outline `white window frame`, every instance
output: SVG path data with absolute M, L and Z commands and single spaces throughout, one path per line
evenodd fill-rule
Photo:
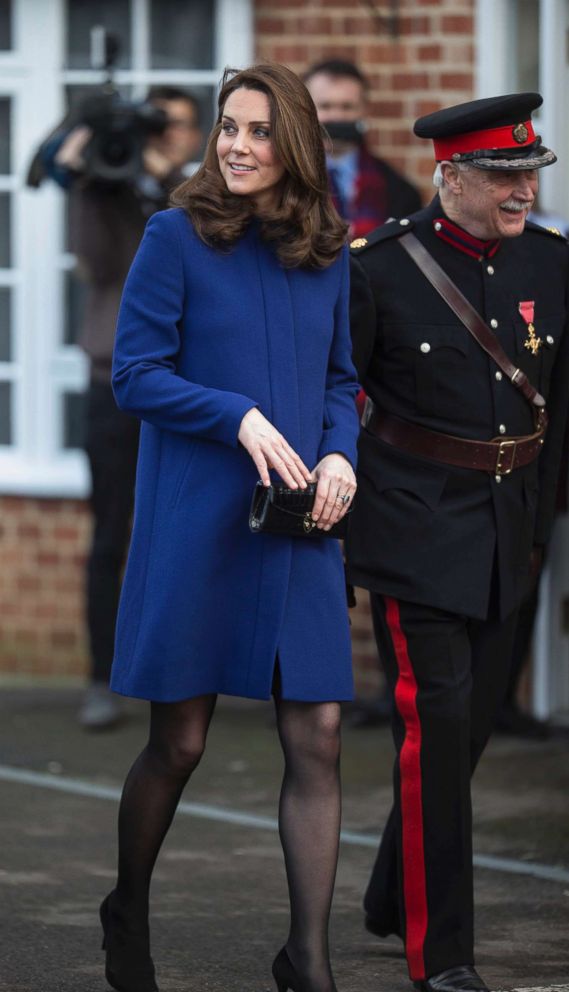
M 12 270 L 0 270 L 0 285 L 12 286 L 12 362 L 0 364 L 0 381 L 12 381 L 12 445 L 0 447 L 0 493 L 85 499 L 90 488 L 85 453 L 61 448 L 64 392 L 83 390 L 87 382 L 88 362 L 78 346 L 62 344 L 64 316 L 64 272 L 73 265 L 73 257 L 63 252 L 63 194 L 51 183 L 45 183 L 38 192 L 25 188 L 25 176 L 32 151 L 44 137 L 48 127 L 63 115 L 65 85 L 97 82 L 97 73 L 90 70 L 69 70 L 64 67 L 65 0 L 14 0 L 13 50 L 0 54 L 0 95 L 11 95 L 14 101 L 12 116 L 12 177 L 0 179 L 0 190 L 12 190 Z M 151 70 L 143 54 L 148 50 L 149 0 L 132 0 L 132 67 L 116 72 L 117 83 L 132 86 L 134 94 L 142 94 L 150 85 L 167 84 L 187 87 L 217 84 L 226 65 L 245 66 L 253 60 L 253 0 L 214 0 L 214 66 L 207 70 Z
M 569 167 L 569 123 L 565 101 L 559 95 L 568 92 L 569 80 L 566 45 L 569 26 L 569 0 L 540 0 L 539 52 L 540 60 L 539 91 L 545 100 L 537 117 L 538 128 L 547 146 L 554 148 L 559 162 L 552 168 L 545 168 L 540 175 L 540 206 L 542 210 L 569 219 L 569 188 L 566 178 Z M 516 54 L 513 47 L 515 35 L 514 27 L 517 10 L 517 0 L 477 0 L 476 15 L 476 96 L 484 97 L 516 91 L 512 71 L 515 64 Z
M 540 602 L 533 641 L 532 706 L 534 714 L 540 718 L 569 719 L 569 638 L 562 624 L 564 600 L 569 600 L 569 519 L 566 515 L 557 519 L 546 566 L 540 585 Z M 569 162 L 569 125 L 565 100 L 559 96 L 569 91 L 569 69 L 567 64 L 566 43 L 569 21 L 569 0 L 540 0 L 539 49 L 539 91 L 545 100 L 538 117 L 538 128 L 546 145 L 552 147 L 558 157 L 558 163 L 540 172 L 540 209 L 569 220 L 569 190 L 566 179 Z M 484 97 L 515 91 L 511 73 L 516 57 L 512 41 L 515 35 L 516 0 L 477 0 L 477 96 Z

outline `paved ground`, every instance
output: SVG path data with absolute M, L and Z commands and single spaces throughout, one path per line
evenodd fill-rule
M 89 736 L 76 727 L 77 689 L 2 689 L 0 696 L 0 992 L 105 992 L 96 908 L 114 875 L 116 792 L 145 734 L 145 705 L 129 704 L 129 721 L 115 732 Z M 287 924 L 286 891 L 278 838 L 273 828 L 281 763 L 269 704 L 222 702 L 211 730 L 209 751 L 184 798 L 186 803 L 202 803 L 200 810 L 186 805 L 176 820 L 157 867 L 153 891 L 153 947 L 162 992 L 263 992 L 271 988 L 270 963 L 284 938 Z M 478 967 L 493 989 L 541 988 L 569 992 L 569 743 L 566 739 L 534 744 L 499 738 L 489 747 L 475 782 L 475 851 L 490 858 L 491 867 L 476 870 Z M 344 829 L 355 834 L 342 846 L 332 926 L 332 947 L 339 992 L 402 992 L 410 988 L 399 942 L 375 940 L 362 930 L 360 902 L 374 852 L 368 838 L 379 831 L 389 804 L 392 749 L 387 730 L 362 729 L 344 732 Z M 246 813 L 239 823 L 213 819 L 218 811 Z M 25 769 L 38 776 L 23 782 Z

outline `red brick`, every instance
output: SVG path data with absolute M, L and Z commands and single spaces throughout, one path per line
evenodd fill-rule
M 303 16 L 298 19 L 298 28 L 301 36 L 308 34 L 320 34 L 329 35 L 332 31 L 332 18 L 324 16 Z
M 399 17 L 398 22 L 398 31 L 401 36 L 415 35 L 415 34 L 424 36 L 429 34 L 431 29 L 431 18 L 427 15 L 417 15 L 413 16 Z
M 57 541 L 78 541 L 80 536 L 79 529 L 73 526 L 59 526 L 54 529 L 54 536 Z
M 71 647 L 76 647 L 78 640 L 78 636 L 76 631 L 69 629 L 62 629 L 58 630 L 54 630 L 51 635 L 50 640 L 53 646 L 58 648 Z
M 416 54 L 419 61 L 441 61 L 443 50 L 441 45 L 437 44 L 426 44 L 417 46 Z
M 285 30 L 286 22 L 283 18 L 266 16 L 259 17 L 256 18 L 255 25 L 255 29 L 258 34 L 280 34 Z
M 423 90 L 428 88 L 429 84 L 429 75 L 424 72 L 418 73 L 407 72 L 403 73 L 393 73 L 393 84 L 395 90 Z
M 440 84 L 443 89 L 461 89 L 469 91 L 473 88 L 473 73 L 446 72 L 448 73 L 440 73 Z
M 370 41 L 360 47 L 360 59 L 365 65 L 370 64 L 377 71 L 378 67 L 386 66 L 392 64 L 399 65 L 404 64 L 408 61 L 406 49 L 398 44 L 387 44 L 383 42 Z
M 472 16 L 464 15 L 443 15 L 441 19 L 441 27 L 443 32 L 447 34 L 456 34 L 473 35 L 474 31 L 474 20 Z
M 403 102 L 397 101 L 378 100 L 380 101 L 371 101 L 369 105 L 369 112 L 371 117 L 386 118 L 400 118 L 403 113 Z

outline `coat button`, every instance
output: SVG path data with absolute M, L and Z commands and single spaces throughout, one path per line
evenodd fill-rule
M 492 265 L 488 265 L 487 268 L 487 272 L 489 275 L 493 275 L 495 270 L 494 271 L 494 267 Z
M 492 318 L 490 322 L 491 327 L 495 330 L 498 326 L 498 320 L 494 318 Z
M 495 478 L 496 483 L 501 483 L 502 479 L 500 475 L 496 475 Z
M 503 375 L 501 371 L 496 371 L 495 374 L 495 378 L 497 381 L 501 381 L 503 377 Z
M 506 432 L 506 425 L 502 424 L 500 424 L 499 427 L 499 433 L 501 434 L 505 434 Z
M 399 221 L 401 226 L 408 226 L 410 223 L 409 219 L 405 218 L 404 218 Z
M 438 221 L 436 223 L 435 221 L 434 227 L 435 231 L 439 232 L 442 228 L 442 224 Z
M 431 348 L 430 344 L 428 342 L 424 342 L 420 344 L 420 349 L 422 353 L 426 354 L 430 352 Z
M 546 341 L 548 345 L 552 345 L 554 344 L 554 340 L 553 336 L 547 334 Z

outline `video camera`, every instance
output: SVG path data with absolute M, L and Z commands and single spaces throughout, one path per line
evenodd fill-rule
M 74 128 L 83 124 L 92 129 L 92 136 L 81 154 L 85 163 L 84 176 L 89 181 L 113 185 L 133 183 L 143 171 L 143 150 L 149 136 L 161 134 L 167 126 L 167 116 L 164 111 L 147 102 L 125 100 L 120 94 L 114 82 L 114 67 L 120 52 L 120 41 L 101 27 L 93 27 L 91 31 L 91 68 L 107 70 L 107 78 L 102 86 L 79 101 L 42 143 L 35 154 L 28 171 L 27 185 L 37 188 L 46 177 L 44 154 L 59 138 L 61 143 Z
M 88 96 L 81 101 L 76 108 L 74 124 L 84 124 L 89 126 L 94 133 L 82 153 L 85 164 L 85 176 L 94 181 L 116 184 L 133 181 L 143 170 L 143 149 L 149 135 L 163 133 L 167 123 L 167 117 L 164 111 L 148 103 L 126 101 L 115 90 Z
M 120 52 L 120 41 L 100 26 L 91 29 L 91 63 L 93 68 L 107 69 L 108 77 L 101 90 L 84 98 L 72 112 L 73 124 L 84 124 L 90 127 L 94 134 L 84 149 L 85 175 L 92 180 L 108 183 L 122 183 L 133 181 L 143 170 L 143 149 L 149 135 L 162 133 L 167 125 L 167 116 L 164 111 L 146 102 L 125 100 L 120 95 L 114 83 L 114 68 Z

